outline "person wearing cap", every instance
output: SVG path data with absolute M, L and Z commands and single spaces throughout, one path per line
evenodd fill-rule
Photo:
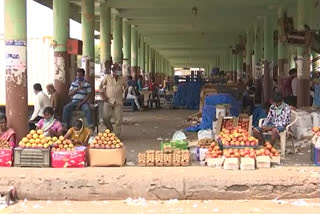
M 114 64 L 112 67 L 112 74 L 107 74 L 101 82 L 99 87 L 99 91 L 101 96 L 104 101 L 103 116 L 104 125 L 118 136 L 119 136 L 121 132 L 121 128 L 123 113 L 123 103 L 127 96 L 128 92 L 128 87 L 127 82 L 122 76 L 122 70 L 120 65 Z M 114 114 L 114 128 L 112 127 L 111 118 Z

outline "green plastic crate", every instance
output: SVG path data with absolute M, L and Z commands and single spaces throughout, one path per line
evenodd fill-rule
M 15 148 L 14 153 L 14 166 L 17 167 L 38 167 L 43 168 L 50 167 L 50 149 L 29 149 Z

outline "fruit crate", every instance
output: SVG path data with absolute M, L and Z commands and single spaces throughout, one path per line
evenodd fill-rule
M 38 167 L 43 168 L 50 167 L 50 149 L 29 149 L 15 148 L 14 153 L 14 166 L 17 167 Z
M 311 154 L 310 152 L 311 156 L 311 159 L 313 163 L 317 166 L 320 166 L 320 149 L 315 148 L 315 146 L 312 142 L 311 144 Z

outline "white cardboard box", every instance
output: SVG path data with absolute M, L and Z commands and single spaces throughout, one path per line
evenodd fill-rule
M 256 164 L 257 168 L 270 168 L 270 157 L 268 156 L 259 156 L 257 157 L 256 158 Z
M 255 159 L 253 158 L 244 158 L 246 157 L 240 159 L 240 169 L 243 170 L 255 170 Z
M 231 170 L 239 170 L 239 162 L 240 162 L 238 158 L 226 158 L 224 162 L 224 169 Z

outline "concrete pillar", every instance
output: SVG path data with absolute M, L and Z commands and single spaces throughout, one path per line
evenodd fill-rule
M 26 12 L 26 0 L 4 0 L 4 23 L 6 23 L 4 26 L 5 52 L 6 59 L 5 63 L 6 67 L 5 77 L 6 91 L 6 114 L 8 121 L 8 127 L 15 129 L 17 135 L 17 139 L 19 140 L 28 133 L 28 105 L 27 82 L 27 47 Z M 18 60 L 12 56 L 19 56 Z
M 123 44 L 122 39 L 123 35 L 122 34 L 122 21 L 121 17 L 117 14 L 114 14 L 113 19 L 113 40 L 114 44 L 113 53 L 113 59 L 114 63 L 118 63 L 118 64 L 122 65 L 122 48 Z
M 131 26 L 128 22 L 127 20 L 123 19 L 122 27 L 123 31 L 123 74 L 127 75 L 125 76 L 130 76 L 131 74 L 130 66 L 131 62 Z
M 257 103 L 261 103 L 262 102 L 261 98 L 262 92 L 262 51 L 263 50 L 262 45 L 263 38 L 262 29 L 262 22 L 259 18 L 255 24 L 255 33 L 254 52 L 254 79 L 256 90 L 256 101 Z
M 282 8 L 279 8 L 278 11 L 278 50 L 277 48 L 278 54 L 278 74 L 279 76 L 278 81 L 280 88 L 281 93 L 282 91 L 283 96 L 287 96 L 289 95 L 285 90 L 285 86 L 287 81 L 289 81 L 289 77 L 288 73 L 289 69 L 288 58 L 288 48 L 287 43 L 283 42 L 281 42 L 281 38 L 284 36 L 285 36 L 281 26 L 281 22 L 280 21 L 283 17 L 286 11 Z
M 272 16 L 268 16 L 264 17 L 264 79 L 263 90 L 264 100 L 263 98 L 264 103 L 265 103 L 269 102 L 272 97 L 273 89 L 273 38 L 273 23 Z
M 69 99 L 68 93 L 70 84 L 70 59 L 67 53 L 67 41 L 69 38 L 69 3 L 64 0 L 57 0 L 53 2 L 53 6 L 54 26 L 53 30 L 54 50 L 54 67 L 55 73 L 54 80 L 54 84 L 62 104 L 61 107 L 68 103 Z M 59 109 L 58 112 L 62 112 L 62 109 Z M 60 117 L 63 115 L 59 115 Z
M 253 41 L 253 32 L 251 27 L 250 26 L 247 30 L 246 35 L 247 40 L 246 45 L 246 78 L 247 82 L 248 80 L 253 78 L 252 73 L 252 59 Z
M 131 28 L 131 76 L 134 77 L 138 74 L 137 73 L 138 67 L 137 69 L 138 63 L 138 55 L 137 57 L 138 51 L 138 36 L 136 28 L 133 25 Z
M 95 55 L 94 38 L 94 27 L 95 23 L 94 6 L 94 0 L 82 0 L 81 9 L 81 16 L 82 32 L 83 48 L 82 67 L 85 69 L 86 73 L 86 80 L 91 83 L 93 95 L 91 99 L 92 102 L 94 100 L 95 84 L 95 70 L 94 72 L 95 64 L 94 59 Z
M 111 9 L 112 8 L 108 7 L 106 0 L 100 0 L 100 55 L 101 69 L 101 73 L 110 74 L 111 72 Z
M 310 62 L 311 48 L 309 47 L 297 47 L 297 76 L 298 80 L 297 105 L 298 108 L 310 105 L 310 70 L 311 66 Z M 298 0 L 298 30 L 303 31 L 305 25 L 312 26 L 312 18 L 313 0 Z
M 148 50 L 149 56 L 149 73 L 152 73 L 154 71 L 153 66 L 154 63 L 153 52 L 150 46 L 148 46 L 149 52 Z
M 237 52 L 237 81 L 240 81 L 240 79 L 243 83 L 243 56 L 241 50 L 238 54 Z

